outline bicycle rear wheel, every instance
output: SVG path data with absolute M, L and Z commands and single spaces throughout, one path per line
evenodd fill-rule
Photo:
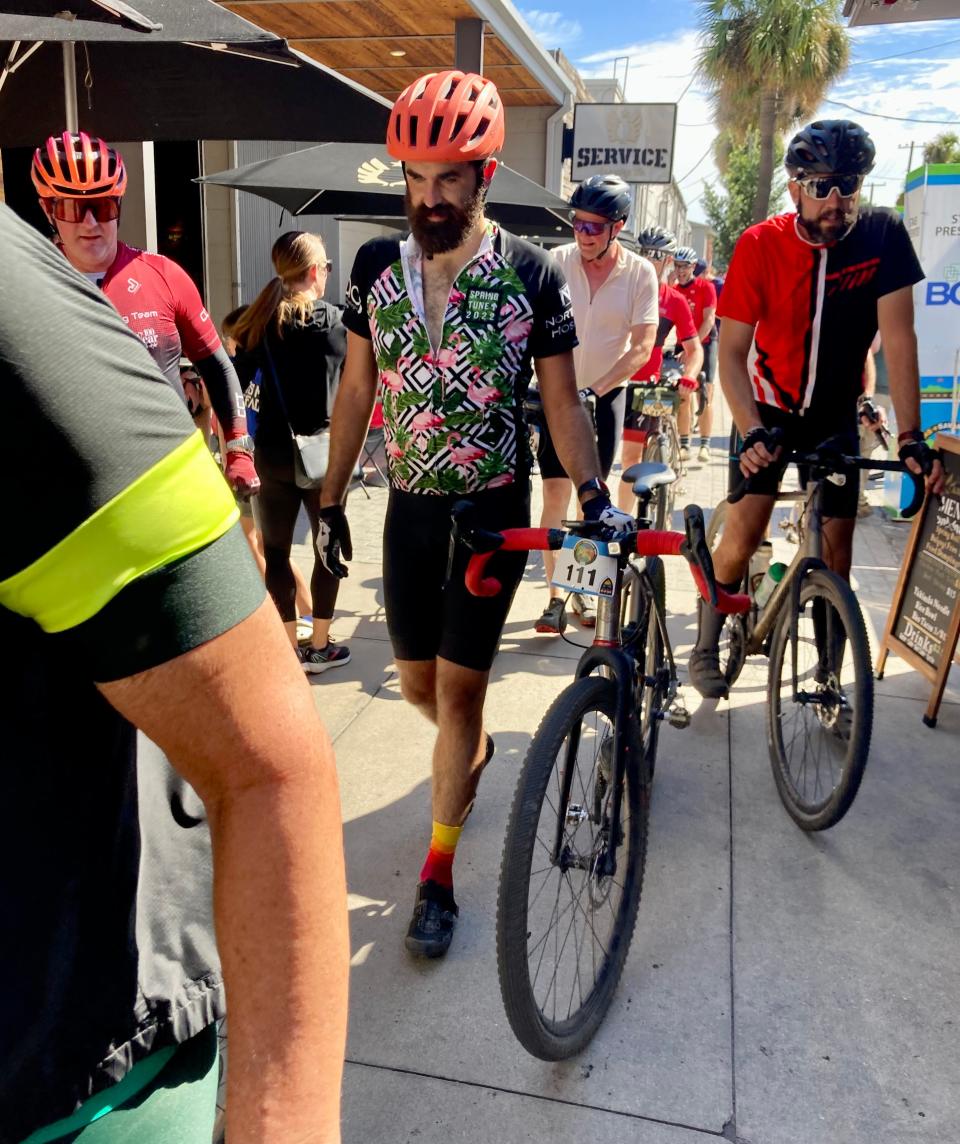
M 656 530 L 668 529 L 674 506 L 674 483 L 670 484 L 658 486 L 653 493 L 655 503 L 653 515 L 653 525 Z M 662 463 L 674 467 L 668 449 L 663 446 L 667 439 L 658 432 L 652 434 L 648 439 L 644 449 L 643 458 L 644 462 Z
M 594 676 L 574 681 L 551 705 L 529 748 L 513 802 L 501 863 L 497 923 L 498 972 L 504 1005 L 512 1030 L 528 1052 L 544 1060 L 558 1060 L 574 1055 L 590 1041 L 605 1016 L 620 978 L 636 921 L 646 857 L 649 789 L 642 772 L 642 755 L 632 734 L 621 800 L 621 821 L 617 839 L 611 838 L 613 746 L 616 689 L 614 681 Z M 603 860 L 614 850 L 617 868 L 611 876 L 601 873 Z
M 831 571 L 820 569 L 807 574 L 801 587 L 797 639 L 797 685 L 794 691 L 790 605 L 783 606 L 774 630 L 770 654 L 767 701 L 768 744 L 777 789 L 788 813 L 803 830 L 818 831 L 835 825 L 850 808 L 861 783 L 868 756 L 873 720 L 873 681 L 866 629 L 857 601 L 848 584 Z

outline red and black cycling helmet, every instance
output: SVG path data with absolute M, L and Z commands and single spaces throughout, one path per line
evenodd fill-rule
M 75 134 L 65 131 L 62 135 L 49 137 L 42 147 L 36 148 L 31 169 L 32 180 L 41 199 L 121 198 L 126 188 L 127 176 L 122 157 L 101 139 L 93 138 L 82 132 Z
M 857 123 L 847 120 L 820 120 L 812 123 L 801 129 L 790 141 L 785 156 L 785 167 L 792 178 L 796 179 L 810 176 L 834 174 L 865 175 L 874 168 L 875 147 L 868 133 Z
M 573 193 L 570 199 L 570 208 L 601 216 L 613 222 L 626 220 L 631 209 L 633 197 L 629 185 L 616 174 L 592 176 L 580 184 Z
M 395 159 L 403 161 L 445 162 L 465 162 L 488 159 L 503 147 L 505 136 L 504 107 L 495 84 L 481 75 L 455 70 L 448 70 L 422 76 L 407 87 L 396 100 L 390 115 L 386 142 L 388 153 Z

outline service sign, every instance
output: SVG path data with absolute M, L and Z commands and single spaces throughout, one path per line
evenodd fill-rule
M 571 180 L 579 183 L 592 176 L 612 173 L 621 176 L 626 182 L 664 184 L 672 179 L 677 105 L 669 104 L 585 103 L 575 105 Z

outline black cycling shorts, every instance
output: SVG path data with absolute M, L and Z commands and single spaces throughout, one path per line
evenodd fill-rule
M 716 379 L 715 375 L 717 359 L 717 337 L 714 335 L 709 342 L 702 346 L 703 354 L 703 362 L 702 371 L 705 375 L 705 380 L 707 384 L 713 383 Z
M 760 404 L 758 408 L 765 428 L 782 428 L 784 435 L 782 443 L 784 451 L 811 451 L 828 439 L 838 438 L 838 446 L 843 453 L 853 456 L 860 455 L 859 435 L 855 408 L 851 409 L 849 417 L 844 417 L 840 411 L 811 409 L 803 416 L 787 413 L 773 406 Z M 840 486 L 829 480 L 824 484 L 823 515 L 829 518 L 851 519 L 856 517 L 859 494 L 859 472 L 855 469 L 846 474 L 846 482 Z M 788 463 L 778 462 L 751 478 L 751 493 L 775 496 Z M 800 468 L 801 483 L 806 483 L 809 475 Z
M 612 467 L 622 437 L 626 397 L 626 386 L 621 386 L 596 399 L 595 417 L 601 476 L 605 481 Z M 568 478 L 557 454 L 544 419 L 540 429 L 537 457 L 542 479 Z
M 439 656 L 466 668 L 489 671 L 497 650 L 504 623 L 526 564 L 526 552 L 494 553 L 484 575 L 497 577 L 503 587 L 496 597 L 474 597 L 467 591 L 464 576 L 470 553 L 463 544 L 455 544 L 451 560 L 451 508 L 458 499 L 470 499 L 477 508 L 476 524 L 492 531 L 530 526 L 530 483 L 524 478 L 517 485 L 475 493 L 467 498 L 390 490 L 384 530 L 383 579 L 387 627 L 396 659 L 427 661 Z

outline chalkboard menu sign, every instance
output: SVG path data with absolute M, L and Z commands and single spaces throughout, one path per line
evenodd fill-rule
M 950 666 L 955 654 L 960 623 L 960 438 L 940 433 L 936 440 L 946 472 L 946 486 L 942 495 L 928 496 L 915 522 L 904 559 L 877 666 L 877 676 L 881 679 L 887 655 L 892 649 L 934 683 L 934 690 L 923 721 L 928 725 L 934 726 Z

